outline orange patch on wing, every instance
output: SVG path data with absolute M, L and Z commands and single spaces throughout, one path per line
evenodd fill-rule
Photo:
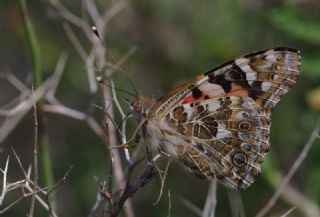
M 200 95 L 202 96 L 198 98 L 194 98 L 191 93 L 190 95 L 186 97 L 183 101 L 183 105 L 185 103 L 189 103 L 202 101 L 208 99 L 209 99 L 208 95 L 204 94 Z
M 248 90 L 238 85 L 234 85 L 233 83 L 231 91 L 226 94 L 226 96 L 248 96 Z

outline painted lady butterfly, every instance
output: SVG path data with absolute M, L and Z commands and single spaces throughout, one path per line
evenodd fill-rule
M 284 47 L 278 47 L 249 54 L 228 62 L 204 73 L 178 87 L 157 100 L 150 98 L 139 97 L 131 102 L 132 109 L 142 118 L 142 133 L 145 139 L 155 147 L 177 160 L 191 174 L 201 178 L 215 178 L 231 189 L 244 189 L 250 186 L 260 174 L 260 166 L 269 150 L 269 133 L 271 122 L 271 111 L 281 98 L 295 83 L 300 67 L 300 52 L 295 49 Z

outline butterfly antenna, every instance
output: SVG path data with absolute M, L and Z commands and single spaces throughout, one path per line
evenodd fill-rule
M 99 39 L 101 44 L 102 44 L 105 51 L 106 52 L 110 55 L 112 59 L 118 66 L 118 68 L 122 73 L 128 81 L 134 90 L 135 94 L 134 96 L 136 97 L 140 95 L 139 94 L 132 81 L 124 71 L 121 66 L 122 61 L 123 62 L 133 54 L 136 52 L 137 48 L 137 46 L 135 46 L 129 49 L 129 50 L 126 54 L 122 59 L 123 60 L 117 61 L 116 59 L 112 54 L 110 50 L 106 47 L 105 47 L 103 42 L 97 29 L 95 26 L 92 26 L 91 28 L 93 32 L 98 38 Z M 134 94 L 129 94 L 132 95 Z
M 138 96 L 130 92 L 123 89 L 117 88 L 106 83 L 104 81 L 102 78 L 103 77 L 98 76 L 97 79 L 98 82 L 109 87 L 121 92 L 122 92 L 133 97 L 134 97 Z

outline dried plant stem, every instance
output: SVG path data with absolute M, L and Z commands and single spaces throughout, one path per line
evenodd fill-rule
M 8 189 L 7 182 L 8 167 L 9 165 L 9 156 L 6 161 L 6 163 L 4 169 L 0 169 L 0 171 L 2 174 L 2 187 L 0 197 L 0 207 L 2 204 Z
M 194 204 L 188 200 L 184 198 L 180 198 L 181 203 L 182 203 L 194 213 L 198 216 L 201 217 L 203 212 L 202 211 L 201 209 Z
M 34 180 L 33 178 L 34 186 L 33 191 L 35 192 L 37 191 L 38 181 L 38 127 L 37 112 L 37 108 L 35 99 L 34 94 L 34 90 L 32 86 L 32 91 L 34 102 L 33 100 L 34 108 L 34 141 L 33 159 L 34 173 Z M 32 217 L 34 213 L 34 210 L 36 198 L 36 194 L 34 194 L 31 198 L 31 203 L 29 213 L 29 217 Z
M 277 189 L 276 191 L 269 201 L 263 208 L 256 216 L 257 217 L 261 217 L 265 216 L 268 212 L 274 205 L 295 173 L 306 157 L 312 145 L 318 136 L 320 128 L 320 120 L 318 120 L 316 125 L 309 139 L 303 148 L 297 159 L 296 159 L 294 163 L 280 185 Z
M 228 189 L 228 194 L 229 202 L 231 210 L 232 216 L 235 217 L 246 217 L 245 212 L 241 197 L 241 193 L 240 191 L 236 191 Z
M 293 208 L 290 208 L 287 212 L 280 216 L 282 217 L 286 217 L 294 211 L 296 207 L 291 207 Z
M 212 180 L 209 187 L 207 198 L 205 204 L 205 206 L 203 210 L 202 217 L 214 217 L 215 215 L 215 210 L 217 202 L 216 199 L 217 182 L 216 180 Z

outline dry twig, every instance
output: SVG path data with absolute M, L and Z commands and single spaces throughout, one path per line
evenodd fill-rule
M 316 125 L 309 139 L 303 148 L 297 159 L 296 159 L 294 163 L 278 188 L 274 194 L 268 202 L 263 208 L 256 216 L 257 217 L 262 217 L 266 215 L 267 213 L 273 206 L 276 202 L 295 173 L 306 157 L 312 145 L 316 139 L 319 134 L 320 126 L 320 120 L 318 120 Z

